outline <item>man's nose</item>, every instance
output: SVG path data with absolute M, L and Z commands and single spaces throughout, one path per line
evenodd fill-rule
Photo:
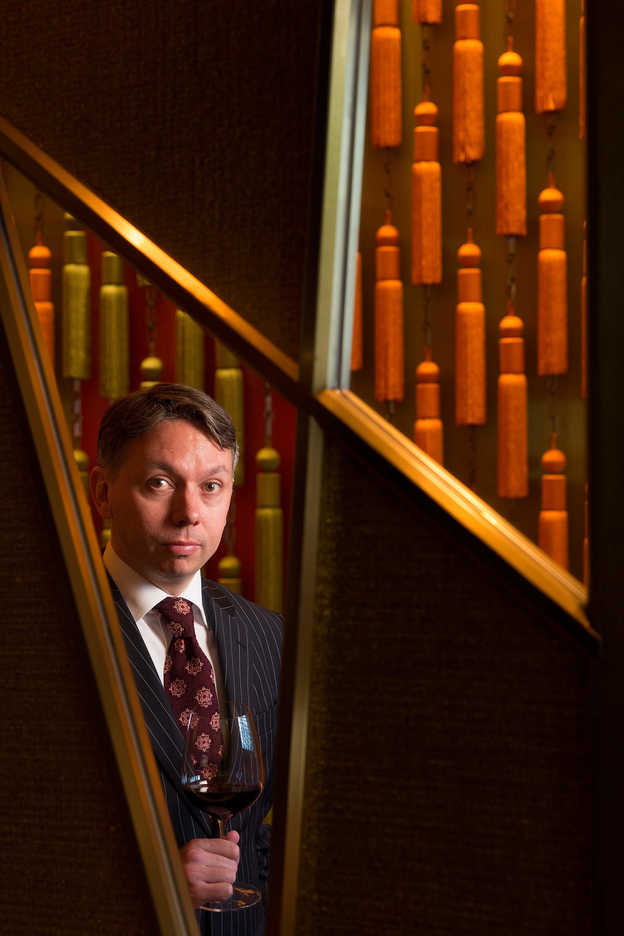
M 200 515 L 200 509 L 199 493 L 195 491 L 189 486 L 180 486 L 176 491 L 173 501 L 172 508 L 172 518 L 174 523 L 179 526 L 192 525 L 199 523 Z

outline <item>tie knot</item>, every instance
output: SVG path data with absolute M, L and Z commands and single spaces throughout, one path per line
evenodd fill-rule
M 155 606 L 157 610 L 161 612 L 166 619 L 173 634 L 178 637 L 187 636 L 194 637 L 194 623 L 193 608 L 192 604 L 183 598 L 177 597 L 171 597 L 163 600 Z

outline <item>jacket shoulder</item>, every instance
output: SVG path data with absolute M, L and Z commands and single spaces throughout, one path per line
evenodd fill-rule
M 202 585 L 204 600 L 211 599 L 217 603 L 223 610 L 235 613 L 244 620 L 250 623 L 262 625 L 277 632 L 281 637 L 284 627 L 284 620 L 281 614 L 263 607 L 246 598 L 232 592 L 220 584 L 208 579 L 204 579 Z

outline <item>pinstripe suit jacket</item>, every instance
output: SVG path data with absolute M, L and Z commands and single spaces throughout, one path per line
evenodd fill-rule
M 279 681 L 282 628 L 282 617 L 231 593 L 214 582 L 204 581 L 201 589 L 207 623 L 214 628 L 225 690 L 230 700 L 239 705 L 249 705 L 256 722 L 265 765 L 265 784 L 262 794 L 252 807 L 235 817 L 231 825 L 240 831 L 240 850 L 239 879 L 264 888 L 268 871 L 269 831 L 261 822 L 271 806 L 274 749 Z M 132 616 L 118 589 L 109 577 L 113 595 L 160 776 L 176 839 L 180 846 L 193 838 L 214 836 L 209 819 L 186 796 L 180 784 L 179 774 L 183 751 L 183 738 L 153 663 Z M 202 934 L 216 936 L 259 936 L 263 931 L 263 908 L 257 907 L 231 913 L 198 913 Z

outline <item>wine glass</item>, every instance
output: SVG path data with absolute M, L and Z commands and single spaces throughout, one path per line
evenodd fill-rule
M 225 836 L 224 827 L 234 815 L 251 806 L 260 794 L 264 783 L 264 770 L 261 750 L 253 717 L 248 706 L 240 710 L 231 705 L 220 715 L 220 727 L 223 743 L 222 756 L 216 757 L 210 749 L 204 750 L 202 740 L 204 729 L 202 717 L 196 711 L 190 712 L 187 726 L 181 775 L 182 785 L 199 807 L 216 822 L 221 839 Z M 261 900 L 261 892 L 253 886 L 237 882 L 233 886 L 233 896 L 226 900 L 205 902 L 200 909 L 220 912 L 248 908 Z

